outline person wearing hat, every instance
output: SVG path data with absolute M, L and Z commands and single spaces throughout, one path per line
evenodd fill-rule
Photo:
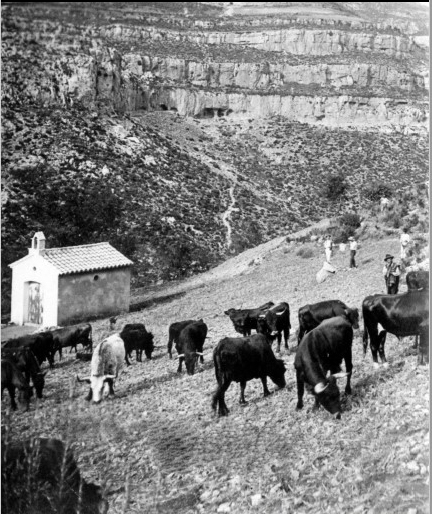
M 348 238 L 350 251 L 350 268 L 357 268 L 356 262 L 355 261 L 355 257 L 357 250 L 358 245 L 353 236 L 352 236 Z
M 398 290 L 400 274 L 400 267 L 398 263 L 393 262 L 394 256 L 387 254 L 384 259 L 385 263 L 383 269 L 383 273 L 387 289 L 387 294 L 397 294 Z

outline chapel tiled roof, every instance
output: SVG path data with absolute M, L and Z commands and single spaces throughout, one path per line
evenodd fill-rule
M 46 260 L 56 267 L 61 275 L 90 271 L 123 267 L 132 265 L 134 263 L 127 258 L 107 242 L 69 247 L 51 248 L 45 249 L 40 255 Z

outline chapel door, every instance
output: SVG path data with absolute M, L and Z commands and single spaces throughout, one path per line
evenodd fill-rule
M 42 301 L 41 296 L 40 283 L 36 282 L 29 282 L 28 293 L 28 316 L 27 318 L 29 323 L 42 324 Z

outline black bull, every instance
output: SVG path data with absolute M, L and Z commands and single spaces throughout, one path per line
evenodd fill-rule
M 232 381 L 239 382 L 241 388 L 240 403 L 246 403 L 244 393 L 247 381 L 258 378 L 262 380 L 264 396 L 271 394 L 267 387 L 267 375 L 278 387 L 283 388 L 286 384 L 284 375 L 285 371 L 285 366 L 282 360 L 276 358 L 266 337 L 263 333 L 241 338 L 225 338 L 220 341 L 213 352 L 213 357 L 218 388 L 213 396 L 212 407 L 215 411 L 219 407 L 218 413 L 221 417 L 228 414 L 229 410 L 225 402 L 225 394 Z
M 417 363 L 422 364 L 429 361 L 428 335 L 429 329 L 429 290 L 415 290 L 395 295 L 388 295 L 380 294 L 369 296 L 364 299 L 362 307 L 364 324 L 363 343 L 364 354 L 366 354 L 369 336 L 374 366 L 378 366 L 378 352 L 383 364 L 387 363 L 384 348 L 387 331 L 399 338 L 409 336 L 420 336 L 420 343 Z M 384 329 L 378 333 L 378 323 Z
M 299 309 L 298 314 L 299 323 L 298 344 L 299 344 L 305 334 L 319 325 L 323 320 L 338 316 L 346 316 L 355 330 L 359 328 L 359 318 L 358 309 L 350 309 L 346 304 L 339 300 L 327 300 L 318 303 L 305 305 Z
M 296 372 L 298 396 L 297 409 L 301 409 L 303 405 L 304 384 L 307 383 L 312 389 L 312 393 L 315 397 L 315 409 L 321 404 L 328 411 L 339 419 L 341 415 L 340 393 L 336 382 L 337 378 L 347 377 L 345 393 L 350 395 L 351 391 L 350 381 L 352 369 L 352 352 L 353 330 L 351 323 L 343 316 L 337 316 L 323 321 L 320 325 L 309 332 L 304 336 L 297 350 L 294 362 Z M 343 359 L 345 361 L 346 373 L 341 373 L 340 366 Z M 327 378 L 327 371 L 332 374 Z
M 252 329 L 257 331 L 257 324 L 258 318 L 261 314 L 265 314 L 270 307 L 274 306 L 274 302 L 268 302 L 259 307 L 250 309 L 236 309 L 232 308 L 227 310 L 223 312 L 229 316 L 231 320 L 236 331 L 244 336 L 250 336 Z

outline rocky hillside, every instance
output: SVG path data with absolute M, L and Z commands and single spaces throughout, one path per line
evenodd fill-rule
M 51 247 L 108 240 L 134 261 L 133 287 L 169 280 L 204 270 L 234 254 L 327 217 L 356 212 L 371 204 L 370 189 L 387 182 L 395 193 L 411 183 L 423 183 L 428 175 L 428 50 L 415 37 L 424 37 L 426 19 L 419 4 L 411 17 L 403 2 L 392 17 L 375 7 L 368 10 L 364 3 L 267 3 L 173 2 L 11 3 L 2 3 L 2 148 L 3 212 L 2 297 L 7 299 L 10 283 L 7 264 L 24 255 L 34 230 L 43 230 Z M 336 195 L 328 185 L 339 179 L 343 187 Z

